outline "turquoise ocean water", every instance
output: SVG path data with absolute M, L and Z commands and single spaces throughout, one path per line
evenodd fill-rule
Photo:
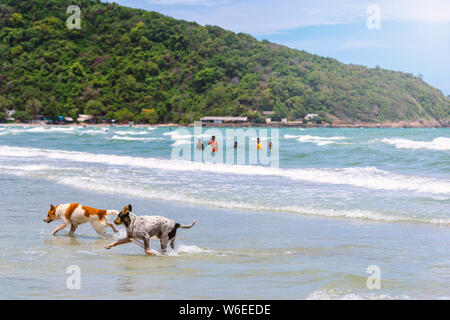
M 58 298 L 260 298 L 317 299 L 450 298 L 450 129 L 283 128 L 278 131 L 279 140 L 271 140 L 279 149 L 279 166 L 214 164 L 170 159 L 174 148 L 196 148 L 192 128 L 184 128 L 182 133 L 177 128 L 83 127 L 50 127 L 2 126 L 0 130 L 0 181 L 2 185 L 0 215 L 3 226 L 0 230 L 1 253 L 0 260 L 2 298 Z M 80 226 L 75 236 L 68 236 L 65 230 L 55 237 L 48 235 L 57 223 L 49 225 L 42 222 L 50 203 L 55 203 L 78 202 L 95 207 L 120 210 L 125 204 L 132 203 L 136 214 L 158 214 L 170 217 L 181 223 L 190 223 L 194 217 L 200 220 L 193 229 L 180 231 L 176 248 L 167 255 L 149 259 L 134 243 L 106 251 L 103 247 L 109 240 L 98 237 L 89 225 Z M 82 289 L 70 291 L 66 286 L 66 267 L 79 264 L 82 272 Z M 381 289 L 367 289 L 367 266 L 376 265 L 381 271 Z M 256 142 L 250 139 L 238 146 L 240 153 L 253 148 Z M 263 152 L 267 152 L 267 139 L 263 139 Z M 159 250 L 158 241 L 152 241 L 152 248 Z M 202 141 L 207 142 L 208 132 L 206 128 Z

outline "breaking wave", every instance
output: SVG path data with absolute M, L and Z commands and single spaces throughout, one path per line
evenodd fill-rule
M 450 138 L 443 137 L 439 137 L 429 141 L 424 141 L 412 140 L 400 138 L 385 138 L 379 141 L 393 145 L 397 148 L 408 149 L 421 149 L 436 150 L 443 151 L 450 150 Z
M 115 135 L 110 139 L 113 140 L 117 140 L 134 141 L 138 141 L 147 142 L 159 140 L 163 140 L 162 138 L 148 137 L 135 137 L 121 136 Z
M 332 144 L 346 144 L 348 143 L 341 141 L 347 139 L 346 137 L 338 136 L 329 137 L 325 137 L 306 135 L 293 135 L 285 134 L 284 137 L 286 139 L 297 139 L 298 142 L 303 143 L 313 143 L 319 146 L 322 146 Z
M 167 192 L 167 190 L 156 187 L 151 184 L 136 183 L 133 179 L 129 180 L 120 176 L 104 176 L 104 172 L 100 169 L 81 167 L 71 167 L 40 165 L 24 165 L 20 166 L 6 165 L 0 165 L 0 170 L 5 173 L 21 176 L 46 179 L 55 183 L 88 191 L 112 194 L 119 194 L 124 196 L 180 202 L 195 205 L 205 205 L 205 198 L 200 194 L 193 194 L 188 190 L 184 192 Z M 225 209 L 236 210 L 276 212 L 336 218 L 346 218 L 362 220 L 386 222 L 412 222 L 442 225 L 450 225 L 450 219 L 445 216 L 428 216 L 420 214 L 392 212 L 388 211 L 349 209 L 340 209 L 324 208 L 301 205 L 280 205 L 262 202 L 249 201 L 244 199 L 216 199 L 212 201 L 206 201 L 211 206 Z
M 207 163 L 179 160 L 173 160 L 112 155 L 70 151 L 44 149 L 21 147 L 0 146 L 0 154 L 5 157 L 18 157 L 63 160 L 88 163 L 96 163 L 121 166 L 134 167 L 178 171 L 193 171 L 212 172 L 220 174 L 252 175 L 263 176 L 273 176 L 316 183 L 335 184 L 340 184 L 371 189 L 396 191 L 401 190 L 437 194 L 450 195 L 450 181 L 445 179 L 398 174 L 378 169 L 374 167 L 363 167 L 328 169 L 307 168 L 303 169 L 288 169 L 247 165 L 234 165 Z

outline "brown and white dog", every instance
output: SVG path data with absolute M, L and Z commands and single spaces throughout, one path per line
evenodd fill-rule
M 61 219 L 63 223 L 53 230 L 52 235 L 54 235 L 61 230 L 65 228 L 71 223 L 71 226 L 69 234 L 73 234 L 79 225 L 88 222 L 90 222 L 93 227 L 98 234 L 103 235 L 105 234 L 105 227 L 108 226 L 112 228 L 116 232 L 118 231 L 113 224 L 107 221 L 108 215 L 116 214 L 120 213 L 116 210 L 108 210 L 98 209 L 86 206 L 83 206 L 77 203 L 67 203 L 55 206 L 51 205 L 47 215 L 44 220 L 45 222 L 49 223 L 55 220 Z

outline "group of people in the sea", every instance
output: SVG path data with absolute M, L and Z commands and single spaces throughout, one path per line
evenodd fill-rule
M 218 151 L 218 143 L 215 137 L 213 135 L 207 145 L 211 145 L 211 151 L 214 153 Z M 196 148 L 200 150 L 204 150 L 205 147 L 201 139 L 199 137 Z M 256 148 L 257 150 L 261 150 L 263 149 L 263 145 L 260 138 L 258 136 L 257 141 Z M 234 146 L 233 144 L 234 149 L 237 149 L 238 145 L 238 141 L 234 141 Z M 270 140 L 268 143 L 268 149 L 271 150 L 272 148 L 272 143 Z

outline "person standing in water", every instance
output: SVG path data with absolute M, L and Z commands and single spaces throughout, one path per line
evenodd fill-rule
M 197 144 L 197 149 L 202 150 L 204 149 L 204 146 L 200 138 L 199 137 Z
M 257 150 L 259 150 L 263 149 L 263 147 L 260 139 L 258 136 L 257 141 L 257 147 L 256 145 Z
M 212 152 L 214 153 L 218 151 L 218 144 L 216 140 L 215 141 L 215 136 L 212 136 L 210 141 L 209 141 L 208 145 L 211 145 L 212 147 Z

